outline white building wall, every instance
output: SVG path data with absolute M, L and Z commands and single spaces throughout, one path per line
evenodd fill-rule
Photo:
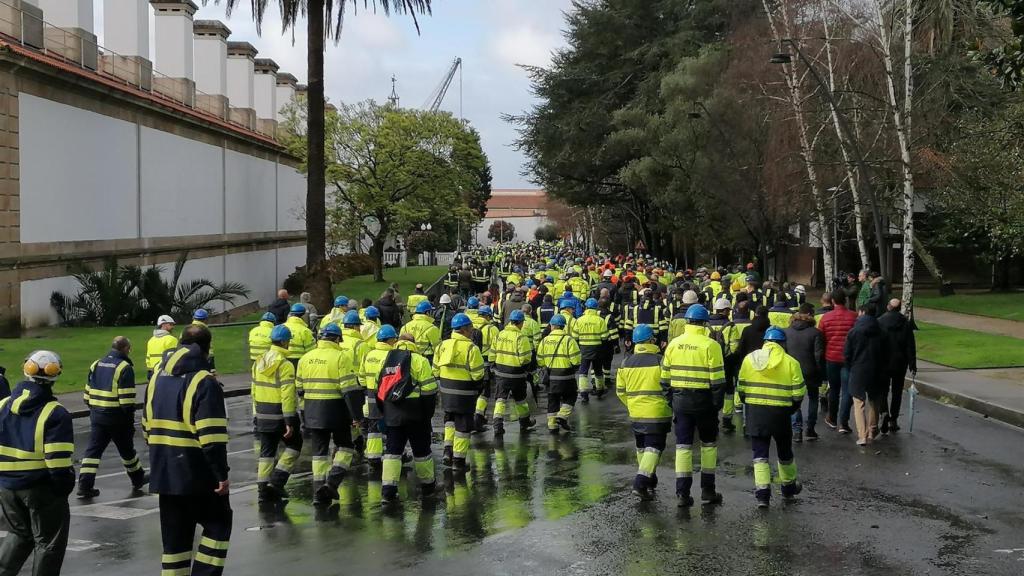
M 186 262 L 179 280 L 179 286 L 196 279 L 204 278 L 216 284 L 222 284 L 225 280 L 225 263 L 224 256 L 216 256 L 203 258 L 191 259 Z M 174 270 L 174 262 L 161 265 L 163 277 L 170 280 Z M 224 307 L 221 303 L 213 303 L 209 308 L 210 312 L 215 313 L 223 311 Z
M 138 144 L 137 125 L 22 93 L 19 97 L 19 125 L 21 209 L 21 243 L 129 238 L 138 237 Z
M 22 324 L 27 328 L 49 325 L 59 322 L 59 317 L 50 304 L 50 297 L 53 292 L 58 291 L 72 297 L 78 292 L 79 286 L 73 276 L 63 276 L 30 281 L 21 282 L 21 314 Z
M 285 276 L 278 276 L 276 267 L 277 257 L 277 249 L 263 251 L 231 254 L 225 256 L 225 279 L 229 282 L 239 282 L 245 284 L 251 291 L 248 301 L 259 301 L 262 306 L 266 306 L 276 297 L 276 293 Z
M 223 190 L 224 186 L 223 149 L 142 126 L 140 130 L 141 184 L 141 231 L 143 237 L 158 237 L 223 233 L 224 213 Z
M 305 258 L 306 250 L 304 246 L 296 246 L 298 247 L 283 248 L 277 249 L 277 276 L 282 281 L 289 275 L 294 272 L 296 268 L 305 264 Z
M 296 231 L 305 229 L 305 216 L 306 180 L 304 175 L 297 170 L 286 165 L 278 165 L 278 171 L 277 230 L 282 231 Z
M 225 203 L 227 207 L 226 233 L 272 231 L 277 229 L 276 224 L 277 191 L 278 183 L 276 175 L 277 167 L 273 162 L 227 150 L 225 159 L 227 184 Z

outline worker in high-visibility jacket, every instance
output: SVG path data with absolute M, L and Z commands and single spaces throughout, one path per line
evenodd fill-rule
M 339 498 L 338 489 L 352 464 L 355 451 L 352 439 L 352 423 L 362 419 L 363 391 L 356 377 L 353 353 L 341 348 L 342 330 L 337 324 L 330 323 L 322 330 L 315 349 L 307 353 L 300 359 L 295 376 L 296 391 L 303 409 L 306 429 L 310 432 L 312 447 L 312 481 L 314 505 L 327 506 Z M 329 457 L 332 437 L 335 445 L 333 460 Z
M 283 325 L 287 327 L 291 336 L 286 356 L 288 361 L 296 368 L 300 358 L 315 347 L 315 339 L 313 334 L 303 317 L 306 312 L 305 306 L 301 304 L 294 304 L 290 309 L 288 317 Z
M 547 428 L 552 435 L 558 435 L 560 429 L 572 432 L 568 420 L 572 414 L 577 394 L 577 375 L 581 361 L 581 353 L 577 342 L 566 330 L 566 321 L 563 315 L 559 314 L 552 317 L 550 321 L 551 332 L 542 339 L 537 351 L 537 365 L 544 370 L 543 380 L 547 389 Z
M 728 294 L 727 288 L 723 285 L 720 272 L 715 271 L 711 273 L 709 282 L 702 288 L 702 291 L 705 296 L 705 302 L 710 304 L 716 301 L 723 293 Z
M 341 326 L 344 316 L 348 312 L 349 298 L 343 295 L 335 297 L 333 307 L 330 312 L 321 318 L 317 328 L 321 333 L 327 325 L 332 323 Z
M 522 310 L 513 310 L 509 316 L 509 323 L 497 336 L 492 347 L 495 353 L 495 361 L 493 371 L 496 390 L 496 398 L 493 416 L 495 437 L 504 435 L 504 420 L 519 421 L 520 432 L 524 433 L 532 429 L 536 423 L 530 416 L 530 409 L 527 400 L 527 380 L 534 367 L 534 347 L 531 338 L 524 333 L 523 328 L 526 316 Z
M 419 482 L 421 497 L 433 495 L 436 485 L 434 463 L 430 447 L 432 436 L 431 419 L 435 411 L 438 386 L 430 364 L 425 357 L 414 350 L 401 349 L 399 337 L 393 327 L 385 324 L 378 333 L 375 348 L 367 353 L 365 363 L 381 368 L 364 380 L 366 387 L 365 394 L 371 417 L 383 421 L 386 431 L 387 444 L 383 462 L 381 495 L 383 504 L 398 501 L 398 488 L 402 467 L 402 456 L 407 444 L 411 446 L 415 473 Z
M 363 340 L 367 342 L 371 347 L 376 340 L 376 333 L 381 328 L 380 313 L 379 309 L 375 306 L 370 305 L 363 309 L 363 322 L 361 328 L 361 333 Z
M 474 423 L 475 401 L 482 387 L 485 376 L 484 360 L 479 348 L 471 339 L 473 329 L 472 322 L 466 314 L 455 314 L 451 321 L 452 333 L 451 338 L 442 342 L 434 356 L 434 373 L 439 380 L 445 426 L 443 464 L 464 471 Z
M 342 339 L 339 344 L 342 349 L 351 353 L 353 357 L 353 366 L 358 378 L 363 359 L 372 346 L 363 340 L 360 330 L 362 321 L 357 310 L 350 309 L 342 319 Z M 368 427 L 368 408 L 364 403 L 362 410 L 362 418 L 359 428 L 353 430 L 353 443 L 358 454 L 368 459 L 373 455 L 378 463 L 382 460 L 383 449 L 383 438 L 381 434 L 374 432 L 375 436 L 371 437 Z
M 784 330 L 790 326 L 794 312 L 789 306 L 787 302 L 784 298 L 779 298 L 774 302 L 772 306 L 768 311 L 768 316 L 770 324 Z
M 150 492 L 159 495 L 159 515 L 162 540 L 161 574 L 184 574 L 218 576 L 223 573 L 228 551 L 233 518 L 229 500 L 228 425 L 222 388 L 210 371 L 208 355 L 212 336 L 207 328 L 197 325 L 185 327 L 181 339 L 181 347 L 168 354 L 147 387 L 145 408 L 142 421 L 143 434 L 148 443 L 151 475 Z M 197 525 L 202 526 L 202 534 L 196 547 L 195 532 Z
M 634 432 L 638 470 L 633 483 L 633 492 L 643 500 L 653 500 L 653 490 L 658 484 L 656 469 L 662 453 L 666 447 L 666 438 L 671 428 L 673 413 L 668 397 L 668 390 L 662 385 L 660 349 L 654 340 L 653 330 L 648 325 L 640 325 L 634 329 L 631 339 L 634 343 L 634 354 L 624 360 L 616 375 L 616 394 L 627 408 Z
M 114 339 L 109 352 L 90 366 L 84 397 L 90 418 L 90 439 L 81 461 L 78 498 L 93 498 L 99 495 L 99 490 L 94 487 L 96 476 L 102 456 L 110 442 L 114 443 L 134 490 L 141 490 L 147 480 L 134 445 L 134 421 L 136 390 L 134 369 L 130 358 L 131 342 L 122 335 Z
M 677 302 L 673 302 L 670 308 L 674 312 L 669 321 L 669 325 L 667 339 L 670 341 L 683 334 L 687 323 L 685 316 L 687 308 L 695 305 L 699 305 L 699 296 L 694 290 L 687 290 L 682 293 L 681 301 Z
M 574 322 L 570 333 L 576 340 L 581 352 L 581 362 L 577 379 L 577 385 L 582 403 L 587 404 L 592 391 L 598 399 L 602 398 L 606 391 L 606 384 L 601 357 L 604 344 L 608 337 L 608 318 L 602 317 L 598 309 L 598 301 L 592 297 L 585 301 L 585 313 Z M 591 370 L 594 375 L 594 380 L 589 379 Z
M 489 400 L 494 396 L 494 365 L 497 353 L 494 346 L 500 330 L 493 323 L 493 312 L 489 306 L 481 306 L 478 311 L 479 325 L 475 326 L 481 332 L 481 351 L 485 364 L 485 376 L 483 386 L 476 402 L 475 408 L 474 431 L 478 433 L 486 430 L 487 422 L 487 411 Z
M 671 388 L 673 413 L 675 417 L 676 455 L 675 461 L 677 498 L 680 506 L 692 506 L 694 501 L 690 494 L 693 481 L 693 448 L 695 432 L 701 443 L 700 459 L 701 465 L 701 501 L 705 504 L 721 504 L 722 496 L 716 490 L 718 415 L 724 403 L 725 377 L 722 347 L 710 337 L 707 325 L 710 314 L 701 304 L 688 307 L 686 314 L 687 325 L 684 333 L 671 341 L 666 348 L 662 366 L 662 383 Z
M 778 477 L 781 484 L 781 494 L 786 499 L 791 499 L 801 492 L 802 487 L 797 478 L 797 469 L 792 448 L 791 414 L 799 408 L 806 390 L 799 361 L 788 355 L 783 347 L 786 332 L 772 326 L 765 333 L 763 347 L 748 354 L 743 361 L 739 374 L 738 391 L 746 410 L 746 431 L 751 438 L 756 499 L 759 507 L 769 507 L 771 497 L 771 471 L 769 461 L 769 451 L 772 440 L 775 441 L 778 460 Z
M 709 334 L 723 349 L 726 382 L 724 401 L 721 414 L 721 426 L 724 432 L 734 432 L 733 414 L 735 407 L 734 397 L 735 393 L 736 379 L 742 359 L 739 355 L 739 343 L 743 331 L 749 322 L 738 324 L 733 322 L 729 316 L 732 306 L 730 301 L 724 297 L 720 297 L 713 305 L 714 311 L 709 318 L 708 324 Z
M 12 575 L 18 574 L 34 549 L 33 575 L 60 574 L 67 544 L 70 516 L 67 498 L 75 487 L 75 475 L 73 463 L 74 435 L 71 416 L 53 395 L 53 384 L 62 372 L 61 358 L 53 351 L 37 350 L 25 359 L 23 366 L 24 380 L 14 388 L 13 395 L 0 400 L 0 508 L 5 519 L 4 528 L 7 532 L 0 548 L 0 572 Z
M 540 323 L 533 316 L 534 311 L 532 306 L 527 303 L 521 307 L 524 317 L 522 332 L 530 339 L 535 351 L 542 338 L 543 328 Z
M 147 382 L 151 377 L 156 367 L 161 361 L 165 352 L 177 348 L 178 344 L 178 339 L 172 334 L 175 324 L 174 319 L 168 315 L 161 315 L 157 321 L 156 326 L 151 337 L 147 343 L 146 361 L 147 375 Z
M 271 332 L 271 348 L 254 363 L 251 370 L 253 411 L 255 418 L 255 431 L 259 439 L 259 450 L 257 474 L 258 494 L 260 501 L 276 501 L 286 497 L 285 484 L 293 470 L 302 446 L 295 380 L 295 369 L 288 358 L 289 346 L 292 335 L 287 325 L 278 325 Z M 278 459 L 278 449 L 283 440 L 285 448 Z
M 432 315 L 433 307 L 429 301 L 421 301 L 416 305 L 412 319 L 401 328 L 400 335 L 410 334 L 416 344 L 416 351 L 431 362 L 435 351 L 441 340 L 441 333 L 439 329 L 434 323 L 434 319 Z
M 194 311 L 192 325 L 199 326 L 208 330 L 210 329 L 207 323 L 209 316 L 209 312 L 202 308 L 200 308 Z M 216 370 L 214 351 L 212 340 L 212 330 L 211 333 L 211 341 L 208 358 L 211 372 L 215 374 Z
M 428 302 L 428 297 L 424 292 L 424 287 L 422 283 L 417 283 L 414 288 L 414 292 L 407 297 L 406 302 L 406 307 L 407 313 L 411 316 L 416 313 L 417 308 L 421 302 Z
M 248 336 L 249 357 L 253 363 L 257 360 L 271 347 L 270 334 L 276 322 L 276 316 L 270 312 L 266 312 L 261 318 L 259 324 L 250 330 Z

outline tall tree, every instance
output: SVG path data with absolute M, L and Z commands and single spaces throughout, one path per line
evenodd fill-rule
M 324 144 L 325 118 L 324 53 L 328 40 L 339 41 L 348 7 L 358 11 L 359 0 L 277 0 L 282 19 L 282 33 L 296 29 L 303 15 L 307 20 L 307 73 L 309 112 L 307 135 L 307 162 L 308 166 L 306 207 L 307 245 L 306 269 L 311 281 L 309 288 L 317 308 L 329 309 L 332 298 L 332 289 L 326 262 L 326 170 Z M 432 0 L 362 0 L 364 9 L 380 7 L 387 16 L 392 12 L 410 14 L 419 33 L 417 14 L 430 14 Z M 227 16 L 239 5 L 248 3 L 259 32 L 270 0 L 214 0 L 216 4 L 225 3 Z M 210 0 L 203 0 L 204 6 Z

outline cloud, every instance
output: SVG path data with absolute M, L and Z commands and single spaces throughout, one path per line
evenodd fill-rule
M 547 66 L 551 60 L 553 50 L 560 44 L 560 38 L 555 34 L 547 33 L 536 29 L 530 26 L 519 26 L 514 28 L 503 30 L 495 37 L 492 48 L 500 61 L 507 65 L 514 65 Z

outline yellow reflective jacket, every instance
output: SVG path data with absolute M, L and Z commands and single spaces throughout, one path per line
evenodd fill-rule
M 543 329 L 539 322 L 530 316 L 526 316 L 521 330 L 523 334 L 528 335 L 535 350 L 541 340 L 543 332 Z
M 317 327 L 318 331 L 322 331 L 328 324 L 335 323 L 340 329 L 343 325 L 343 319 L 347 312 L 347 307 L 334 307 L 328 314 L 321 319 Z
M 163 330 L 154 330 L 154 335 L 148 340 L 147 344 L 146 367 L 150 370 L 154 370 L 161 360 L 165 351 L 177 348 L 178 344 L 178 339 L 168 332 Z
M 357 372 L 362 363 L 362 361 L 371 346 L 362 340 L 361 332 L 357 329 L 347 328 L 342 328 L 342 340 L 339 345 L 342 349 L 350 352 L 353 357 L 353 365 Z
M 423 294 L 415 293 L 408 296 L 406 303 L 406 307 L 408 314 L 412 315 L 416 313 L 416 309 L 419 303 L 428 300 L 427 295 Z
M 442 342 L 435 353 L 433 360 L 435 376 L 439 377 L 439 385 L 444 410 L 460 414 L 472 414 L 474 410 L 481 383 L 485 376 L 484 360 L 479 348 L 473 341 L 460 333 L 454 331 L 450 338 Z
M 496 377 L 513 378 L 520 378 L 524 377 L 533 360 L 533 345 L 529 337 L 525 335 L 519 327 L 510 324 L 497 335 L 493 347 L 495 354 L 495 364 L 494 373 Z
M 440 343 L 441 335 L 439 328 L 434 323 L 432 317 L 426 314 L 414 314 L 411 320 L 402 327 L 400 335 L 407 334 L 411 335 L 414 339 L 417 348 L 416 352 L 425 356 L 432 356 L 435 350 Z
M 270 336 L 271 332 L 274 327 L 274 323 L 269 321 L 261 321 L 257 326 L 250 330 L 248 336 L 249 356 L 251 361 L 255 361 L 261 357 L 270 347 L 271 343 Z
M 256 430 L 268 432 L 280 430 L 286 419 L 297 419 L 297 397 L 295 387 L 295 368 L 287 359 L 288 351 L 281 347 L 272 344 L 269 350 L 253 364 L 251 372 L 251 387 L 253 410 L 256 420 Z
M 737 391 L 746 404 L 761 406 L 789 407 L 802 399 L 806 392 L 800 365 L 796 359 L 788 355 L 778 343 L 766 341 L 761 349 L 753 351 L 744 358 L 739 374 Z
M 656 345 L 649 343 L 641 343 L 634 348 L 634 354 L 624 360 L 616 375 L 616 394 L 626 406 L 631 420 L 635 424 L 663 425 L 667 427 L 671 422 L 673 415 L 668 398 L 668 389 L 662 384 L 660 348 Z
M 479 329 L 482 335 L 482 343 L 481 352 L 487 364 L 489 365 L 494 363 L 496 356 L 496 352 L 494 349 L 494 344 L 498 336 L 499 330 L 494 324 L 489 321 L 485 321 Z
M 608 322 L 607 318 L 601 316 L 598 310 L 591 309 L 584 312 L 584 314 L 573 323 L 572 334 L 581 348 L 593 348 L 599 346 L 608 339 Z
M 305 354 L 299 361 L 295 377 L 297 394 L 302 408 L 305 412 L 305 426 L 315 429 L 329 429 L 350 424 L 352 417 L 346 423 L 340 417 L 345 409 L 340 409 L 339 403 L 344 400 L 348 401 L 347 406 L 351 415 L 358 417 L 362 411 L 362 391 L 356 377 L 353 356 L 350 351 L 342 349 L 339 344 L 328 340 L 319 340 L 315 349 Z
M 379 375 L 389 353 L 397 347 L 379 341 L 367 354 L 360 372 L 365 388 L 366 401 L 369 408 L 368 414 L 371 419 L 379 419 L 383 416 L 380 407 L 380 400 L 376 397 L 379 384 Z M 412 350 L 410 361 L 410 375 L 416 387 L 406 398 L 406 400 L 421 398 L 433 399 L 439 389 L 429 361 L 423 356 Z M 414 411 L 420 411 L 419 405 Z
M 543 338 L 537 350 L 537 360 L 538 366 L 549 369 L 549 377 L 552 382 L 567 381 L 575 381 L 577 369 L 581 363 L 581 354 L 577 341 L 561 328 L 553 327 L 550 333 Z
M 705 326 L 687 325 L 682 335 L 674 339 L 667 345 L 662 365 L 662 383 L 673 390 L 673 409 L 687 413 L 697 413 L 716 410 L 720 408 L 724 399 L 725 373 L 722 347 L 708 336 L 710 330 Z
M 291 337 L 287 354 L 287 358 L 291 360 L 297 360 L 305 354 L 313 349 L 315 345 L 313 334 L 304 320 L 299 316 L 289 316 L 284 324 L 291 331 Z

